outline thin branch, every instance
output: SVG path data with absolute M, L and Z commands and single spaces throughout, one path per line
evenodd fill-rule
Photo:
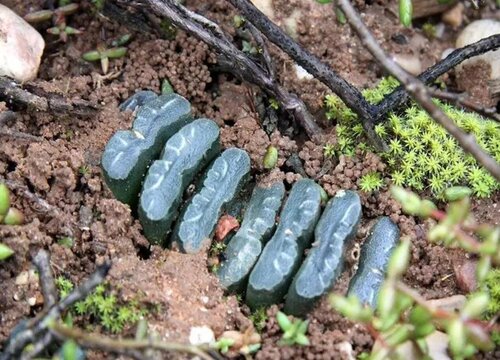
M 270 77 L 264 69 L 249 58 L 231 42 L 225 36 L 221 37 L 222 30 L 214 23 L 210 22 L 210 26 L 200 23 L 200 14 L 193 19 L 192 12 L 176 2 L 175 0 L 142 0 L 142 3 L 148 4 L 153 11 L 159 16 L 168 18 L 175 26 L 191 34 L 206 43 L 221 57 L 232 64 L 230 71 L 241 79 L 257 85 L 281 103 L 284 109 L 290 113 L 311 138 L 321 133 L 321 128 L 315 123 L 314 119 L 307 109 L 305 105 L 295 94 L 291 94 L 276 81 Z M 132 3 L 129 1 L 122 1 L 125 3 Z
M 500 48 L 500 35 L 494 35 L 477 42 L 456 50 L 451 53 L 445 58 L 426 70 L 417 77 L 425 84 L 429 84 L 436 80 L 439 77 L 467 59 Z M 408 100 L 408 95 L 404 86 L 401 86 L 388 95 L 378 104 L 375 112 L 376 116 L 374 120 L 375 123 L 383 122 L 387 113 L 394 110 Z
M 73 115 L 78 115 L 87 117 L 94 116 L 97 112 L 98 106 L 84 100 L 78 100 L 70 101 L 57 94 L 47 93 L 42 96 L 33 93 L 21 87 L 18 83 L 11 79 L 0 75 L 0 100 L 6 101 L 8 103 L 13 103 L 45 112 L 52 112 L 56 114 L 60 114 L 69 113 Z
M 374 132 L 372 120 L 374 116 L 375 107 L 366 101 L 361 92 L 335 72 L 331 67 L 324 63 L 318 58 L 306 50 L 296 42 L 278 26 L 272 22 L 258 9 L 249 0 L 229 0 L 231 4 L 239 10 L 243 16 L 257 28 L 273 43 L 287 54 L 298 64 L 328 87 L 344 101 L 348 107 L 357 113 L 361 121 L 367 136 L 375 147 L 380 150 L 387 150 L 387 146 L 379 136 Z
M 191 354 L 205 360 L 212 360 L 212 357 L 210 356 L 198 346 L 188 345 L 178 343 L 166 342 L 150 339 L 146 340 L 124 339 L 117 339 L 106 337 L 101 334 L 89 334 L 75 328 L 70 328 L 56 322 L 51 325 L 50 330 L 55 336 L 64 340 L 69 339 L 73 340 L 82 347 L 96 349 L 121 354 L 128 353 L 132 350 L 144 351 L 149 349 L 158 350 L 165 352 L 177 352 Z
M 39 142 L 44 140 L 43 138 L 22 132 L 4 128 L 9 121 L 15 120 L 16 116 L 15 112 L 9 111 L 4 111 L 0 113 L 0 136 L 4 136 L 16 138 L 31 141 Z
M 50 257 L 47 251 L 43 250 L 40 250 L 33 259 L 33 263 L 37 268 L 41 276 L 39 276 L 44 300 L 44 308 L 48 310 L 51 307 L 56 303 L 57 299 L 57 292 L 53 276 L 50 267 Z
M 348 0 L 337 0 L 340 6 L 349 22 L 360 38 L 362 42 L 381 65 L 404 85 L 407 91 L 412 97 L 430 116 L 447 130 L 449 134 L 453 136 L 464 150 L 469 153 L 487 170 L 500 182 L 500 165 L 487 153 L 478 145 L 472 135 L 464 133 L 438 106 L 434 104 L 424 83 L 406 72 L 398 65 L 386 55 L 369 30 L 362 21 L 354 8 Z
M 76 302 L 83 299 L 94 290 L 96 286 L 103 282 L 111 266 L 108 261 L 102 265 L 98 266 L 95 272 L 81 285 L 75 289 L 65 298 L 58 303 L 43 311 L 35 318 L 29 321 L 25 328 L 10 339 L 4 348 L 4 352 L 0 354 L 0 360 L 6 360 L 16 358 L 29 343 L 41 344 L 34 349 L 39 351 L 41 346 L 47 339 L 47 331 L 50 324 L 59 319 L 63 312 Z M 43 258 L 42 254 L 39 259 Z
M 468 99 L 466 94 L 462 93 L 454 93 L 446 92 L 436 89 L 429 89 L 431 96 L 435 98 L 452 102 L 455 106 L 464 108 L 468 110 L 476 112 L 484 117 L 488 118 L 495 121 L 500 122 L 500 114 L 498 114 L 495 107 L 486 108 L 478 105 Z

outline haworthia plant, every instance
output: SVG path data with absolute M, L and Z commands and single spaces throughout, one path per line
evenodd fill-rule
M 302 259 L 304 250 L 309 245 L 315 226 L 320 214 L 321 202 L 321 193 L 319 185 L 309 179 L 302 179 L 294 184 L 284 207 L 280 215 L 280 222 L 275 233 L 264 249 L 260 257 L 250 275 L 246 295 L 246 302 L 253 309 L 278 303 L 282 300 Z
M 224 209 L 233 199 L 248 180 L 250 172 L 250 159 L 247 153 L 243 150 L 235 148 L 231 148 L 224 151 L 212 164 L 207 172 L 200 191 L 193 196 L 184 209 L 178 220 L 173 234 L 173 238 L 179 245 L 182 251 L 189 253 L 196 253 L 209 243 L 218 220 Z
M 146 171 L 152 160 L 158 158 L 165 143 L 172 135 L 191 120 L 191 108 L 189 102 L 181 96 L 174 94 L 160 96 L 140 107 L 134 120 L 132 130 L 116 132 L 106 145 L 101 162 L 104 176 L 107 184 L 117 199 L 132 206 L 136 204 L 142 181 Z
M 356 295 L 362 303 L 375 308 L 379 289 L 385 278 L 385 272 L 390 256 L 395 248 L 399 239 L 400 232 L 398 226 L 391 221 L 388 217 L 381 217 L 374 226 L 371 234 L 362 247 L 360 255 L 358 269 L 349 284 L 348 295 Z
M 262 251 L 262 248 L 272 234 L 275 228 L 276 217 L 281 206 L 281 202 L 285 193 L 285 189 L 282 182 L 277 182 L 268 187 L 263 187 L 257 186 L 253 192 L 248 207 L 245 212 L 242 224 L 238 231 L 230 241 L 224 254 L 225 260 L 221 265 L 217 274 L 222 285 L 230 291 L 235 292 L 243 291 L 247 279 L 250 272 Z
M 330 290 L 343 269 L 344 250 L 346 246 L 356 234 L 358 226 L 362 216 L 361 203 L 358 194 L 352 191 L 345 191 L 341 190 L 328 203 L 315 229 L 315 239 L 313 245 L 306 258 L 293 280 L 286 297 L 285 312 L 297 316 L 303 316 L 312 309 L 316 301 L 323 295 Z
M 137 92 L 131 96 L 121 104 L 120 103 L 119 109 L 122 111 L 134 111 L 138 108 L 142 106 L 146 103 L 151 101 L 157 98 L 159 96 L 155 92 L 148 90 L 143 90 Z
M 193 180 L 196 174 L 206 166 L 220 151 L 219 134 L 219 127 L 213 121 L 206 119 L 198 119 L 185 126 L 167 141 L 160 159 L 153 162 L 146 176 L 139 202 L 139 218 L 146 237 L 151 243 L 164 245 L 171 225 L 178 213 L 178 208 L 182 199 L 183 192 Z

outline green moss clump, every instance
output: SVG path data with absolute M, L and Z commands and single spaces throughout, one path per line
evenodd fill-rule
M 144 317 L 148 314 L 148 310 L 139 304 L 138 300 L 126 301 L 119 301 L 110 289 L 109 284 L 103 284 L 96 287 L 94 291 L 83 300 L 76 303 L 70 311 L 74 314 L 81 316 L 91 322 L 95 321 L 108 331 L 115 333 L 120 333 L 127 327 L 132 325 L 138 322 L 140 318 Z M 71 281 L 63 277 L 57 277 L 56 282 L 61 299 L 65 297 L 72 291 L 74 286 Z
M 489 294 L 490 298 L 485 316 L 486 320 L 490 320 L 495 316 L 500 313 L 500 268 L 495 268 L 490 270 L 486 278 L 483 282 L 481 287 L 483 291 L 485 291 Z M 496 345 L 500 345 L 500 331 L 493 331 L 492 335 L 492 339 Z
M 453 138 L 423 110 L 414 103 L 402 113 L 389 113 L 385 122 L 375 127 L 375 132 L 388 143 L 390 151 L 381 155 L 387 164 L 394 185 L 410 187 L 418 192 L 428 188 L 436 198 L 442 198 L 444 190 L 451 186 L 469 186 L 476 197 L 487 197 L 500 188 L 500 184 L 469 155 L 464 152 Z M 350 109 L 335 95 L 326 95 L 327 118 L 335 120 L 338 139 L 337 152 L 346 155 L 353 155 L 357 149 L 375 151 L 366 144 L 362 126 L 355 113 Z M 458 126 L 475 137 L 478 143 L 498 161 L 500 161 L 500 125 L 476 114 L 463 111 L 452 106 L 435 101 Z M 372 103 L 378 103 L 399 84 L 394 78 L 384 78 L 376 88 L 365 90 L 362 94 Z

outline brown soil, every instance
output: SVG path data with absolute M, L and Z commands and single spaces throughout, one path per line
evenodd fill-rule
M 96 15 L 87 1 L 82 1 L 83 10 L 68 20 L 73 27 L 84 29 L 83 34 L 71 37 L 65 44 L 46 34 L 47 47 L 36 84 L 71 99 L 84 99 L 100 104 L 103 108 L 95 117 L 86 119 L 71 115 L 59 116 L 27 110 L 18 111 L 16 120 L 6 125 L 11 129 L 39 136 L 43 141 L 35 142 L 4 136 L 0 144 L 0 176 L 16 184 L 12 191 L 13 205 L 26 215 L 26 224 L 21 226 L 0 226 L 0 239 L 15 251 L 15 255 L 0 265 L 0 344 L 21 319 L 32 316 L 42 308 L 43 300 L 36 278 L 16 282 L 20 275 L 32 268 L 31 259 L 38 248 L 50 249 L 52 268 L 56 276 L 63 275 L 78 283 L 95 269 L 96 265 L 108 259 L 114 263 L 108 281 L 118 289 L 122 301 L 140 295 L 141 302 L 161 309 L 147 319 L 150 329 L 166 339 L 187 342 L 191 327 L 207 325 L 217 336 L 226 330 L 244 330 L 249 327 L 248 310 L 233 296 L 225 296 L 215 277 L 207 268 L 207 254 L 186 255 L 153 246 L 148 256 L 143 255 L 148 244 L 128 207 L 115 200 L 103 181 L 99 163 L 105 143 L 116 130 L 127 128 L 132 120 L 131 114 L 118 112 L 116 105 L 139 89 L 151 89 L 158 92 L 162 79 L 168 79 L 176 91 L 191 101 L 197 115 L 212 118 L 220 125 L 223 146 L 237 146 L 249 152 L 256 179 L 265 183 L 279 178 L 290 184 L 303 176 L 315 178 L 331 196 L 341 189 L 358 189 L 361 176 L 371 171 L 384 171 L 385 165 L 376 154 L 362 153 L 333 160 L 324 158 L 323 145 L 337 142 L 332 124 L 324 123 L 327 135 L 313 141 L 304 141 L 304 136 L 293 131 L 265 130 L 255 110 L 254 95 L 257 89 L 209 70 L 216 60 L 205 44 L 181 32 L 171 40 L 135 32 L 126 57 L 110 62 L 110 76 L 102 76 L 99 66 L 81 61 L 81 54 L 96 47 L 100 38 L 112 39 L 131 31 L 111 21 Z M 348 27 L 338 23 L 333 12 L 311 1 L 274 0 L 275 21 L 284 27 L 292 15 L 296 20 L 296 39 L 361 89 L 374 84 L 383 74 Z M 453 270 L 453 263 L 464 259 L 464 255 L 428 243 L 424 236 L 428 225 L 403 214 L 386 189 L 371 194 L 361 193 L 364 215 L 355 248 L 366 238 L 369 227 L 377 216 L 390 216 L 413 241 L 412 262 L 405 280 L 427 298 L 439 298 L 459 293 Z M 268 309 L 269 319 L 262 333 L 262 348 L 255 357 L 259 359 L 331 359 L 348 358 L 345 343 L 351 344 L 354 355 L 369 350 L 373 340 L 363 328 L 344 319 L 332 310 L 325 298 L 308 317 L 311 347 L 276 347 L 280 333 L 274 318 L 278 306 Z M 399 25 L 395 11 L 396 1 L 376 1 L 372 6 L 358 0 L 365 15 L 364 19 L 387 51 L 393 54 L 410 54 L 419 57 L 424 68 L 440 58 L 442 50 L 449 47 L 455 33 L 448 29 L 443 40 L 427 40 L 419 30 L 405 29 Z M 292 60 L 272 48 L 280 78 L 286 87 L 300 95 L 319 119 L 325 121 L 322 106 L 326 88 L 315 80 L 297 80 Z M 234 14 L 225 1 L 201 2 L 193 0 L 186 2 L 222 24 L 225 31 L 234 32 L 231 23 Z M 500 217 L 499 199 L 497 195 L 491 199 L 474 202 L 474 210 L 480 220 L 498 222 Z M 22 15 L 41 8 L 42 0 L 5 0 L 6 4 Z M 279 149 L 278 168 L 268 172 L 263 169 L 262 159 L 269 144 Z M 348 266 L 334 290 L 344 293 L 357 261 L 348 258 Z M 23 195 L 25 188 L 50 204 L 48 208 Z M 73 237 L 75 243 L 71 250 L 58 244 L 59 238 Z M 300 166 L 292 165 L 287 161 L 292 155 L 301 160 Z M 0 102 L 0 111 L 7 107 Z

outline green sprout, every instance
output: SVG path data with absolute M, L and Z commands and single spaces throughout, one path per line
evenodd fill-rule
M 126 34 L 111 41 L 111 48 L 107 48 L 106 45 L 102 44 L 98 45 L 96 50 L 88 51 L 82 55 L 82 59 L 89 62 L 100 61 L 101 67 L 103 74 L 107 74 L 109 67 L 109 59 L 121 58 L 125 56 L 127 52 L 127 48 L 125 46 L 131 39 L 131 34 Z
M 436 308 L 425 300 L 417 291 L 404 284 L 402 280 L 410 262 L 411 254 L 410 240 L 404 237 L 391 256 L 387 269 L 387 275 L 378 295 L 378 301 L 375 309 L 363 306 L 357 298 L 332 295 L 330 299 L 332 306 L 344 316 L 352 320 L 365 324 L 370 328 L 382 345 L 363 358 L 372 360 L 398 359 L 400 354 L 398 351 L 403 344 L 411 342 L 423 358 L 429 358 L 429 350 L 425 339 L 437 329 L 445 331 L 448 337 L 448 349 L 454 359 L 463 359 L 473 356 L 478 350 L 489 351 L 494 348 L 494 342 L 500 340 L 498 332 L 492 329 L 488 320 L 496 318 L 500 307 L 500 271 L 492 266 L 500 266 L 500 227 L 486 224 L 476 224 L 471 215 L 467 189 L 459 188 L 446 189 L 445 194 L 459 200 L 450 203 L 446 212 L 439 210 L 431 201 L 422 199 L 417 195 L 400 187 L 391 187 L 392 196 L 402 205 L 404 212 L 424 218 L 431 218 L 439 222 L 429 232 L 428 236 L 430 241 L 437 241 L 447 247 L 454 248 L 458 247 L 479 257 L 476 275 L 481 285 L 480 290 L 470 295 L 465 304 L 459 311 Z
M 328 143 L 324 145 L 323 150 L 323 154 L 325 158 L 331 158 L 335 156 L 335 146 L 331 144 Z
M 223 354 L 227 353 L 232 345 L 234 345 L 235 341 L 234 339 L 226 338 L 222 337 L 216 342 L 212 345 L 213 348 L 220 351 Z
M 119 333 L 123 331 L 125 327 L 129 326 L 136 323 L 142 318 L 147 315 L 148 311 L 144 308 L 140 306 L 137 300 L 133 300 L 124 302 L 117 299 L 107 284 L 101 284 L 89 295 L 83 300 L 76 303 L 70 312 L 88 319 L 88 320 L 95 319 L 107 330 L 113 333 Z M 63 277 L 56 278 L 56 285 L 62 298 L 66 296 L 73 290 L 74 286 L 69 280 Z
M 361 177 L 360 182 L 360 189 L 365 192 L 372 192 L 378 190 L 384 185 L 384 181 L 381 177 L 380 173 L 376 172 L 371 172 Z
M 268 319 L 267 315 L 266 310 L 264 307 L 260 307 L 253 312 L 252 313 L 249 317 L 249 318 L 252 322 L 254 325 L 255 329 L 259 332 L 261 332 L 265 327 Z
M 2 243 L 0 243 L 0 261 L 6 260 L 14 254 L 14 252 L 11 248 L 6 245 Z
M 460 186 L 470 187 L 474 197 L 487 197 L 500 188 L 500 184 L 469 155 L 464 152 L 453 137 L 440 126 L 423 110 L 413 103 L 402 113 L 391 113 L 387 115 L 387 121 L 376 125 L 375 131 L 388 145 L 390 151 L 380 154 L 387 164 L 389 173 L 394 185 L 410 187 L 418 191 L 429 189 L 436 199 L 444 200 L 444 190 L 449 187 Z M 335 95 L 326 95 L 327 118 L 336 121 L 337 144 L 335 150 L 347 156 L 355 155 L 356 149 L 375 150 L 367 145 L 365 135 L 357 131 L 360 123 L 356 115 Z M 470 133 L 477 139 L 479 144 L 493 156 L 496 160 L 500 162 L 500 124 L 473 113 L 466 112 L 449 105 L 435 101 L 458 126 Z M 383 78 L 375 89 L 369 89 L 362 91 L 365 98 L 375 105 L 400 84 L 394 78 Z
M 263 159 L 263 165 L 265 169 L 273 169 L 276 165 L 278 161 L 278 150 L 275 146 L 270 145 L 267 149 Z
M 427 38 L 431 40 L 433 40 L 436 36 L 436 26 L 428 22 L 422 26 L 422 31 Z
M 11 225 L 21 225 L 24 221 L 24 216 L 22 212 L 10 206 L 11 205 L 10 196 L 10 192 L 6 184 L 0 181 L 0 224 Z
M 291 346 L 296 344 L 302 346 L 307 346 L 310 344 L 309 340 L 306 335 L 307 330 L 308 326 L 308 320 L 297 319 L 292 322 L 283 312 L 279 311 L 276 315 L 276 319 L 280 328 L 283 332 L 283 335 L 279 343 L 283 345 Z
M 109 59 L 114 59 L 123 57 L 126 55 L 127 49 L 126 47 L 116 47 L 108 49 L 103 46 L 98 46 L 97 50 L 94 50 L 87 52 L 82 55 L 83 60 L 90 62 L 100 61 L 101 67 L 103 74 L 107 74 L 109 67 Z
M 66 25 L 66 17 L 75 13 L 79 9 L 79 5 L 77 4 L 66 1 L 60 1 L 58 9 L 52 10 L 42 10 L 29 13 L 23 18 L 30 23 L 41 23 L 52 19 L 53 26 L 47 30 L 48 33 L 54 35 L 58 35 L 62 42 L 66 42 L 69 35 L 74 35 L 81 34 L 81 30 Z
M 401 24 L 405 26 L 406 27 L 410 27 L 412 24 L 413 7 L 412 0 L 399 0 L 399 16 Z

